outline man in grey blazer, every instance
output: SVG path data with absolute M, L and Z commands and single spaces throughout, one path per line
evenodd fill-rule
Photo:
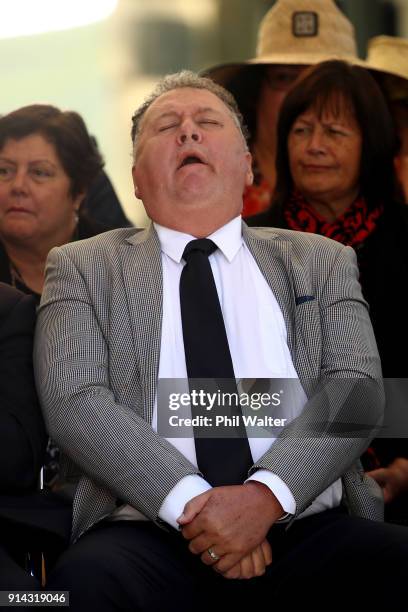
M 319 236 L 282 230 L 247 228 L 240 219 L 244 186 L 252 181 L 251 160 L 234 100 L 222 88 L 189 72 L 165 78 L 133 116 L 134 172 L 135 194 L 142 199 L 152 223 L 146 230 L 122 229 L 52 250 L 48 259 L 46 284 L 39 313 L 35 353 L 37 383 L 50 434 L 60 446 L 78 479 L 74 499 L 72 544 L 50 578 L 49 588 L 70 590 L 72 610 L 162 610 L 223 609 L 224 601 L 253 602 L 265 592 L 275 604 L 308 603 L 325 610 L 334 599 L 347 603 L 350 597 L 343 586 L 356 575 L 367 577 L 362 563 L 368 554 L 385 583 L 372 601 L 389 595 L 389 581 L 403 576 L 407 569 L 408 537 L 405 529 L 381 524 L 382 502 L 378 486 L 363 474 L 358 460 L 383 418 L 380 364 L 366 306 L 359 287 L 353 250 Z M 275 441 L 249 440 L 253 464 L 243 482 L 226 486 L 211 486 L 197 466 L 194 439 L 170 439 L 158 430 L 158 379 L 187 379 L 178 289 L 185 245 L 193 239 L 210 237 L 218 249 L 210 257 L 236 378 L 293 378 L 300 381 L 304 400 L 294 417 Z M 339 435 L 327 424 L 333 419 L 346 425 L 347 435 Z M 352 423 L 366 427 L 363 437 L 352 433 Z M 318 574 L 319 590 L 309 588 Z

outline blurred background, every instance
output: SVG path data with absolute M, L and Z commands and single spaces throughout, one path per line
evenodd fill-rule
M 268 0 L 0 0 L 0 60 L 1 90 L 0 115 L 32 102 L 47 102 L 65 109 L 77 110 L 84 118 L 90 131 L 96 138 L 106 161 L 106 168 L 129 219 L 138 225 L 145 225 L 143 206 L 134 197 L 130 172 L 131 164 L 130 120 L 133 112 L 161 75 L 184 68 L 199 70 L 224 62 L 245 60 L 255 55 L 256 37 L 259 22 L 275 1 Z M 337 4 L 355 25 L 360 56 L 365 57 L 367 38 L 380 34 L 408 37 L 408 0 L 339 0 Z

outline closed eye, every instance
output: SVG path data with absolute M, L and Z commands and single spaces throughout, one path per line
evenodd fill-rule
M 158 128 L 158 131 L 161 132 L 169 130 L 173 128 L 177 127 L 178 124 L 176 123 L 170 123 L 172 124 L 167 124 L 162 126 Z
M 221 125 L 219 121 L 208 119 L 202 119 L 197 122 L 201 125 L 209 124 L 212 125 Z
M 311 129 L 305 126 L 296 126 L 292 129 L 292 133 L 295 134 L 299 135 L 308 133 L 310 130 Z
M 346 135 L 344 131 L 340 129 L 331 127 L 327 128 L 328 133 L 332 135 Z

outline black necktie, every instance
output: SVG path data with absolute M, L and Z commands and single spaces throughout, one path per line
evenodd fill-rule
M 227 394 L 238 394 L 230 351 L 223 318 L 216 287 L 208 257 L 218 248 L 210 239 L 197 239 L 188 243 L 182 256 L 186 262 L 180 278 L 180 298 L 183 334 L 187 372 L 189 380 L 190 392 L 210 389 L 212 393 Z M 206 428 L 194 427 L 194 433 L 198 467 L 208 482 L 214 486 L 240 484 L 246 479 L 252 460 L 243 420 L 239 401 L 237 405 L 220 407 L 217 402 L 209 413 L 200 406 L 197 411 L 192 405 L 192 416 L 205 415 L 213 419 L 212 433 Z M 214 428 L 215 415 L 224 415 L 230 420 Z M 197 381 L 197 379 L 208 379 L 205 381 Z

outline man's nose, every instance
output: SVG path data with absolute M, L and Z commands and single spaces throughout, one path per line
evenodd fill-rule
M 201 142 L 202 136 L 200 128 L 192 121 L 189 120 L 184 122 L 181 124 L 179 132 L 178 137 L 179 144 L 184 144 L 189 141 L 197 142 Z

